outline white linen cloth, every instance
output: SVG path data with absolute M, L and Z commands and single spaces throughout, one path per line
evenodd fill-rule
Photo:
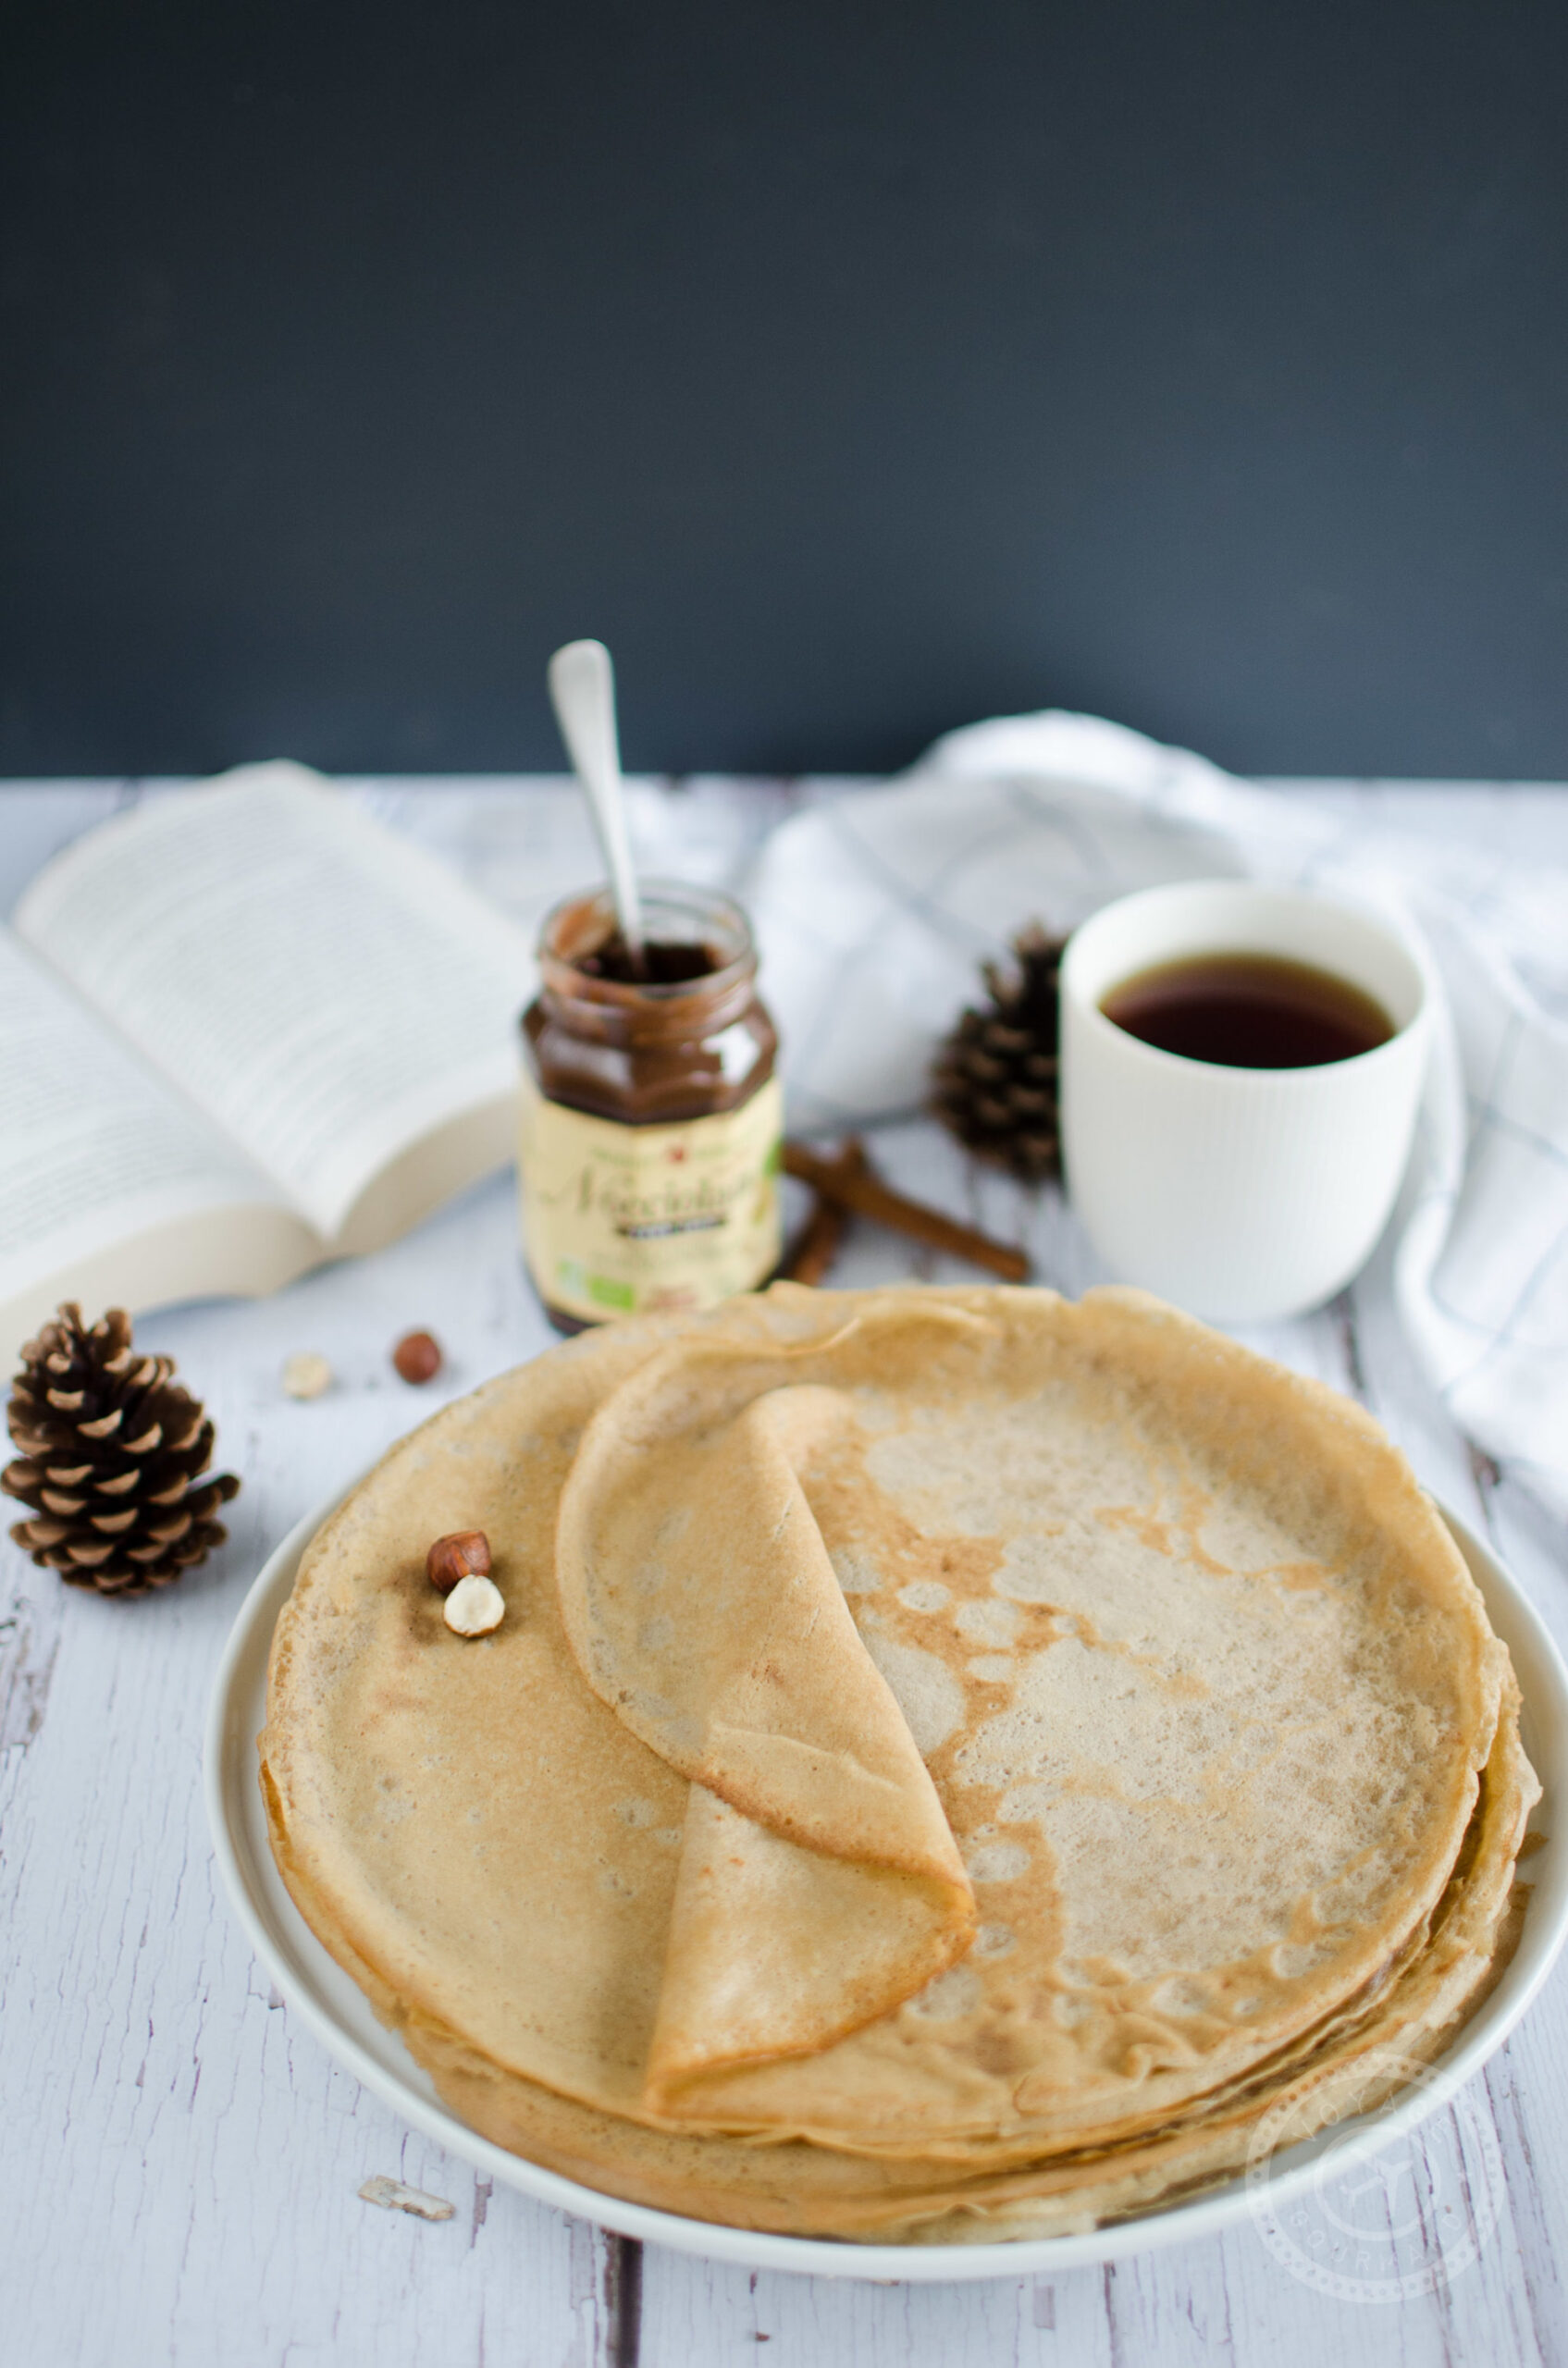
M 780 1025 L 794 1129 L 849 1128 L 907 1113 L 921 1104 L 932 1048 L 975 990 L 975 965 L 1031 917 L 1062 932 L 1113 896 L 1168 880 L 1244 874 L 1374 903 L 1401 926 L 1426 965 L 1435 1002 L 1434 1052 L 1412 1166 L 1396 1214 L 1392 1280 L 1400 1315 L 1417 1357 L 1458 1426 L 1562 1513 L 1568 1514 L 1568 870 L 1478 858 L 1473 847 L 1416 839 L 1233 779 L 1204 760 L 1097 719 L 1054 711 L 979 724 L 943 738 L 907 777 L 814 806 L 778 827 L 760 850 L 746 889 L 762 948 L 767 996 Z

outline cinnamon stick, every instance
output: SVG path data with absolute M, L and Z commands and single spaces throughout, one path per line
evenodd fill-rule
M 975 1264 L 1011 1283 L 1025 1281 L 1031 1269 L 1026 1254 L 894 1190 L 880 1180 L 867 1163 L 858 1172 L 786 1139 L 783 1155 L 784 1172 L 810 1186 L 823 1198 L 901 1233 L 925 1246 Z
M 779 1270 L 782 1276 L 812 1287 L 820 1284 L 833 1264 L 848 1225 L 849 1212 L 841 1200 L 831 1199 L 820 1190 L 815 1193 L 811 1212 L 791 1245 Z M 836 1175 L 864 1173 L 867 1164 L 863 1144 L 858 1137 L 850 1137 L 832 1165 Z

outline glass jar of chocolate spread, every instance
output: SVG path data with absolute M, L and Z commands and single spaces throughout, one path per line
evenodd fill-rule
M 551 1322 L 563 1332 L 640 1314 L 699 1309 L 765 1282 L 779 1262 L 782 1091 L 774 1072 L 777 1035 L 756 990 L 757 956 L 745 914 L 717 892 L 650 882 L 643 886 L 644 957 L 640 974 L 621 937 L 609 892 L 569 898 L 548 915 L 539 936 L 540 991 L 522 1018 L 525 1054 L 520 1167 L 523 1243 L 529 1272 Z

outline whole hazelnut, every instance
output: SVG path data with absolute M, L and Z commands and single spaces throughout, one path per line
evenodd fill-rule
M 400 1376 L 410 1385 L 421 1386 L 433 1379 L 441 1369 L 443 1357 L 440 1346 L 428 1331 L 420 1330 L 408 1333 L 398 1341 L 391 1353 L 391 1361 Z
M 471 1573 L 461 1580 L 445 1601 L 444 1618 L 447 1625 L 457 1634 L 468 1637 L 488 1634 L 499 1625 L 505 1613 L 504 1598 L 489 1578 Z
M 490 1551 L 486 1533 L 476 1530 L 444 1535 L 431 1545 L 426 1557 L 427 1580 L 443 1595 L 448 1595 L 467 1575 L 488 1576 L 491 1568 Z

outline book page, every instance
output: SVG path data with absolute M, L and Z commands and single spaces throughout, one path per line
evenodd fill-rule
M 15 916 L 17 930 L 280 1187 L 323 1236 L 335 1238 L 382 1167 L 467 1110 L 510 1104 L 517 1079 L 516 1023 L 535 969 L 528 939 L 438 862 L 356 811 L 350 801 L 300 767 L 279 764 L 248 768 L 209 784 L 160 797 L 93 832 L 55 861 L 25 894 Z M 494 1129 L 477 1146 L 474 1178 L 496 1163 Z
M 296 1272 L 311 1254 L 301 1221 L 286 1210 L 279 1191 L 132 1058 L 7 932 L 0 930 L 0 1311 L 19 1325 L 46 1314 L 60 1291 L 87 1290 L 102 1268 L 111 1293 L 140 1306 L 178 1292 L 256 1288 L 242 1237 L 246 1218 L 268 1238 L 255 1258 L 275 1267 L 283 1257 Z M 186 1251 L 193 1230 L 220 1214 L 224 1222 L 198 1270 L 144 1280 L 148 1241 L 160 1233 Z M 19 1328 L 0 1347 L 8 1355 L 22 1336 Z M 141 1261 L 128 1246 L 142 1242 Z

